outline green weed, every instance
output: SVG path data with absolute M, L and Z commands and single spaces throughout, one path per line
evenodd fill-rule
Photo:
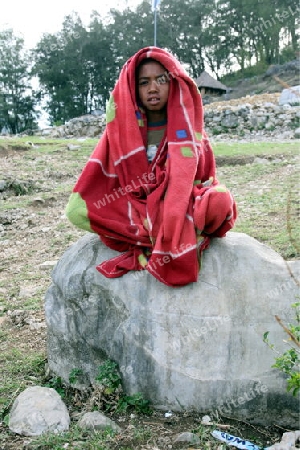
M 42 385 L 45 387 L 47 387 L 55 389 L 58 394 L 63 398 L 65 398 L 66 394 L 66 387 L 61 377 L 52 376 L 47 382 Z
M 116 412 L 126 412 L 129 410 L 134 410 L 138 413 L 147 414 L 151 414 L 150 402 L 148 400 L 144 399 L 142 393 L 136 393 L 132 395 L 126 395 L 123 391 L 121 377 L 118 368 L 118 366 L 114 361 L 108 360 L 100 366 L 98 374 L 94 380 L 101 385 L 103 394 L 107 399 L 106 406 L 115 403 Z
M 117 412 L 127 412 L 128 409 L 133 409 L 138 413 L 147 414 L 151 414 L 152 411 L 150 407 L 149 401 L 144 399 L 143 395 L 141 393 L 137 393 L 130 396 L 129 395 L 125 395 L 121 397 L 118 403 Z
M 276 349 L 275 345 L 270 343 L 269 338 L 269 331 L 265 332 L 263 336 L 263 341 L 274 351 L 280 356 L 275 357 L 275 362 L 272 366 L 287 375 L 287 391 L 292 393 L 293 396 L 296 396 L 300 390 L 300 302 L 297 302 L 291 305 L 295 312 L 295 323 L 291 323 L 287 325 L 283 324 L 279 316 L 275 316 L 278 323 L 281 325 L 288 336 L 288 341 L 285 341 L 289 348 L 282 354 Z
M 97 376 L 95 377 L 95 381 L 99 383 L 104 386 L 104 394 L 110 394 L 114 393 L 120 387 L 121 383 L 121 377 L 118 371 L 118 366 L 114 361 L 108 360 L 100 366 Z
M 69 375 L 69 383 L 71 384 L 75 384 L 82 375 L 83 373 L 82 369 L 75 369 L 77 368 L 73 369 L 72 370 Z

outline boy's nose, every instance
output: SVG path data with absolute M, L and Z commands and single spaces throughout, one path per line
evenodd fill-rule
M 157 91 L 158 87 L 158 84 L 156 80 L 152 80 L 151 82 L 150 80 L 149 87 L 149 91 Z

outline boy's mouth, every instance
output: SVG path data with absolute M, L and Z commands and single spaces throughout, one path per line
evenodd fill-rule
M 148 103 L 153 106 L 157 105 L 160 101 L 160 98 L 156 97 L 151 97 L 148 99 Z

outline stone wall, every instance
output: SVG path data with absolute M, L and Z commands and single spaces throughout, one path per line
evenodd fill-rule
M 205 126 L 207 133 L 211 136 L 217 136 L 223 134 L 243 137 L 252 136 L 280 137 L 282 139 L 289 139 L 300 138 L 300 107 L 287 104 L 283 105 L 279 105 L 279 94 L 266 94 L 261 96 L 246 97 L 226 102 L 211 103 L 205 107 Z
M 77 118 L 74 118 L 67 122 L 63 125 L 55 127 L 51 127 L 41 130 L 35 134 L 54 138 L 62 138 L 85 137 L 98 138 L 102 133 L 104 129 L 106 121 L 105 120 L 105 115 L 85 115 Z
M 209 136 L 213 137 L 221 135 L 240 137 L 262 136 L 286 139 L 300 138 L 300 106 L 279 105 L 279 94 L 265 94 L 255 96 L 220 102 L 215 102 L 205 106 L 205 127 Z M 105 127 L 105 115 L 86 115 L 81 117 L 72 119 L 64 125 L 57 127 L 42 130 L 37 134 L 57 138 L 90 137 L 100 137 Z

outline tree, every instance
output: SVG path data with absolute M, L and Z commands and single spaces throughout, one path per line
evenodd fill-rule
M 290 42 L 294 48 L 295 56 L 298 47 L 297 24 L 299 20 L 299 5 L 298 0 L 273 0 L 268 2 L 262 0 L 218 0 L 217 4 L 219 12 L 219 19 L 222 19 L 223 29 L 222 36 L 226 31 L 226 45 L 230 50 L 231 68 L 233 63 L 237 63 L 242 71 L 247 67 L 253 64 L 260 63 L 267 66 L 271 64 L 278 63 L 280 52 L 284 46 Z M 218 18 L 215 18 L 213 27 L 219 27 L 219 22 Z
M 86 78 L 86 65 L 84 64 L 82 55 L 84 46 L 86 42 L 86 31 L 81 22 L 81 20 L 76 14 L 73 16 L 67 16 L 64 21 L 62 30 L 58 33 L 54 34 L 44 34 L 41 40 L 33 51 L 35 60 L 34 71 L 38 78 L 43 90 L 43 96 L 46 101 L 46 109 L 49 114 L 51 124 L 56 123 L 63 123 L 68 119 L 87 113 L 88 80 Z
M 211 3 L 200 0 L 174 0 L 172 3 L 162 2 L 160 7 L 159 18 L 160 29 L 158 31 L 158 43 L 162 46 L 172 51 L 186 68 L 190 75 L 196 78 L 204 69 L 204 48 L 206 41 L 206 33 L 205 29 L 207 16 L 207 12 Z
M 90 113 L 92 110 L 104 108 L 111 87 L 114 81 L 114 70 L 115 66 L 109 45 L 108 32 L 100 21 L 97 13 L 93 13 L 88 30 L 83 26 L 80 18 L 75 14 L 65 17 L 62 30 L 55 34 L 45 34 L 35 49 L 35 71 L 38 76 L 43 89 L 43 94 L 46 99 L 46 107 L 52 124 L 63 123 L 71 118 Z
M 288 41 L 287 45 L 290 44 L 294 52 L 294 57 L 299 51 L 299 35 L 300 9 L 299 0 L 278 0 L 278 11 L 277 15 L 278 21 L 280 21 L 285 29 Z
M 38 95 L 32 88 L 30 82 L 31 75 L 29 53 L 24 50 L 24 41 L 19 37 L 15 36 L 12 29 L 8 29 L 0 32 L 0 132 L 2 128 L 13 134 L 19 133 L 26 130 L 32 130 L 37 128 L 37 124 L 36 119 L 38 115 L 35 109 L 38 102 Z
M 221 34 L 221 22 L 220 18 L 217 14 L 218 10 L 218 4 L 217 0 L 213 0 L 209 2 L 202 0 L 174 0 L 171 2 L 161 2 L 158 20 L 159 25 L 158 32 L 158 44 L 172 51 L 186 68 L 189 73 L 192 77 L 197 78 L 202 71 L 206 69 L 207 65 L 217 76 L 226 61 L 229 50 L 224 44 L 224 40 Z M 226 36 L 227 32 L 222 34 Z
M 114 9 L 110 11 L 109 17 L 110 19 L 107 29 L 109 36 L 110 47 L 111 53 L 115 62 L 115 71 L 114 76 L 116 80 L 125 61 L 140 49 L 144 47 L 153 45 L 153 15 L 151 12 L 149 1 L 144 0 L 134 11 L 128 8 L 121 12 Z
M 109 98 L 110 92 L 115 83 L 118 65 L 112 46 L 113 37 L 110 32 L 110 28 L 103 25 L 98 14 L 94 12 L 89 25 L 88 40 L 85 50 L 85 56 L 89 69 L 90 101 L 91 109 L 104 109 L 107 101 Z
M 283 28 L 283 24 L 278 17 L 279 7 L 278 0 L 273 0 L 269 3 L 266 3 L 262 0 L 255 0 L 253 5 L 249 14 L 249 37 L 251 41 L 251 47 L 254 51 L 256 56 L 256 61 L 262 62 L 268 65 L 279 62 L 278 61 L 280 50 L 280 35 Z

